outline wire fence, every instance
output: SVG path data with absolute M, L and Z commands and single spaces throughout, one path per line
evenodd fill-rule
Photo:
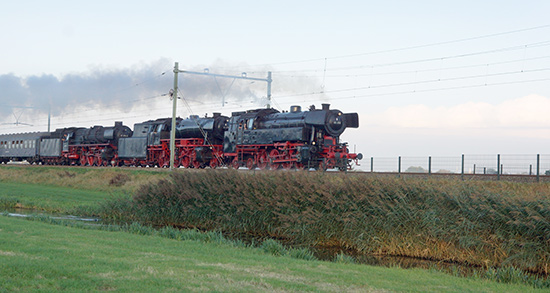
M 497 155 L 464 155 L 452 157 L 370 157 L 370 172 L 413 173 L 436 174 L 489 175 L 503 176 L 508 175 L 517 175 L 538 176 L 536 177 L 550 175 L 550 154 L 534 154 L 532 155 L 520 154 L 515 155 L 511 154 Z

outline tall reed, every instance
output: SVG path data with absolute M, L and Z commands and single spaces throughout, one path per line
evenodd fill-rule
M 281 239 L 303 245 L 350 250 L 365 254 L 396 255 L 464 263 L 486 267 L 513 266 L 523 270 L 548 274 L 550 266 L 550 184 L 536 184 L 493 182 L 465 182 L 450 180 L 382 178 L 348 174 L 331 174 L 300 172 L 247 173 L 228 170 L 204 170 L 199 172 L 179 171 L 155 183 L 142 186 L 127 206 L 135 217 L 154 225 L 192 227 Z

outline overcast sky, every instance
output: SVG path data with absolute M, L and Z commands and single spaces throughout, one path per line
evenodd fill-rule
M 3 4 L 0 13 L 0 112 L 0 133 L 46 131 L 48 106 L 52 109 L 52 128 L 75 126 L 109 125 L 118 119 L 133 127 L 133 123 L 171 115 L 171 103 L 167 94 L 173 86 L 172 68 L 177 60 L 181 69 L 240 75 L 265 78 L 268 70 L 273 72 L 273 105 L 283 111 L 295 104 L 306 108 L 312 104 L 328 103 L 344 112 L 359 112 L 360 128 L 349 130 L 341 137 L 366 156 L 435 156 L 469 154 L 550 154 L 550 1 L 209 1 L 53 1 L 9 1 Z M 180 84 L 186 103 L 179 101 L 178 116 L 219 112 L 229 116 L 234 111 L 263 107 L 266 103 L 266 83 L 186 75 L 181 75 Z M 13 125 L 18 122 L 34 125 Z

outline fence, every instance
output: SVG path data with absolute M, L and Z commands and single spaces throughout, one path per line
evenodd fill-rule
M 463 155 L 454 157 L 399 157 L 395 158 L 381 157 L 370 157 L 370 172 L 414 173 L 437 174 L 441 174 L 496 175 L 498 180 L 503 175 L 523 175 L 536 176 L 537 182 L 541 176 L 550 175 L 550 155 L 543 155 L 539 154 L 533 155 Z M 364 161 L 363 166 L 368 165 Z

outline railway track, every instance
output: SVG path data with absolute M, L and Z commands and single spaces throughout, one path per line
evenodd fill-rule
M 368 176 L 389 177 L 412 178 L 437 179 L 452 179 L 468 181 L 497 181 L 520 182 L 528 183 L 533 182 L 550 182 L 550 175 L 538 175 L 502 174 L 468 174 L 446 173 L 431 173 L 387 172 L 354 171 L 342 172 L 337 170 L 315 171 L 311 169 L 307 171 L 295 169 L 291 170 L 285 170 L 281 169 L 276 171 L 272 170 L 264 170 L 256 169 L 250 170 L 244 167 L 237 169 L 237 171 L 242 172 L 321 172 L 325 174 L 346 174 L 346 176 Z M 75 168 L 114 169 L 133 170 L 142 169 L 159 172 L 169 172 L 169 168 L 147 167 L 121 166 L 122 167 L 104 166 L 93 166 L 95 167 L 85 166 L 47 165 L 33 165 L 21 162 L 12 162 L 1 166 L 15 166 L 35 168 L 40 168 L 44 167 L 53 168 Z M 200 170 L 202 169 L 184 168 L 179 168 L 178 170 Z M 230 168 L 221 167 L 216 169 L 222 171 Z

